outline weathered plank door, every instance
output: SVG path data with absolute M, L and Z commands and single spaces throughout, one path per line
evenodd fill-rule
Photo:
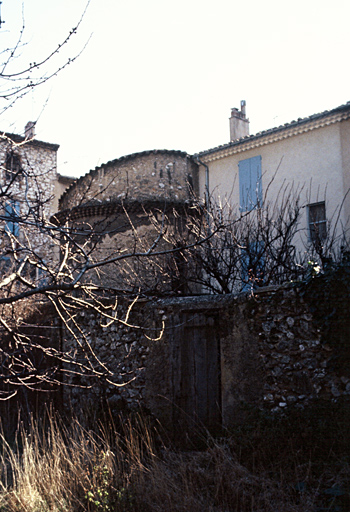
M 181 314 L 181 335 L 181 339 L 177 345 L 180 350 L 180 356 L 177 360 L 180 365 L 177 400 L 178 418 L 185 427 L 203 426 L 212 431 L 216 430 L 221 424 L 220 387 L 220 356 L 219 337 L 217 325 L 217 317 L 200 312 L 187 312 Z

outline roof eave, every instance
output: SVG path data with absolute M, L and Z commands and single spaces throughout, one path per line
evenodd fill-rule
M 0 140 L 5 140 L 7 139 L 19 145 L 28 145 L 38 147 L 42 147 L 57 152 L 60 146 L 58 144 L 50 143 L 42 141 L 35 139 L 28 139 L 20 135 L 4 132 L 0 132 Z
M 327 111 L 304 118 L 299 119 L 274 128 L 241 138 L 224 145 L 200 152 L 194 155 L 199 157 L 205 162 L 215 160 L 229 156 L 233 154 L 241 152 L 268 144 L 303 133 L 339 122 L 343 121 L 350 118 L 350 102 L 349 102 L 330 111 Z

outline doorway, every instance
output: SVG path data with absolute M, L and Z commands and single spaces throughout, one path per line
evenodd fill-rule
M 180 314 L 180 324 L 176 330 L 178 355 L 175 359 L 179 365 L 179 370 L 175 372 L 176 378 L 175 386 L 177 392 L 175 398 L 177 420 L 181 422 L 181 429 L 184 427 L 188 429 L 199 427 L 204 427 L 211 432 L 217 431 L 221 426 L 220 345 L 218 322 L 218 316 L 212 313 L 207 312 L 191 311 Z

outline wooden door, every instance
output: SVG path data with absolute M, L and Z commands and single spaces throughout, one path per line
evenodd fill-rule
M 187 312 L 182 314 L 182 326 L 181 333 L 182 337 L 178 346 L 182 355 L 178 360 L 180 364 L 180 384 L 178 388 L 179 392 L 177 403 L 182 426 L 193 427 L 204 427 L 212 431 L 216 430 L 221 424 L 220 387 L 220 369 L 219 338 L 217 324 L 217 317 L 201 312 Z

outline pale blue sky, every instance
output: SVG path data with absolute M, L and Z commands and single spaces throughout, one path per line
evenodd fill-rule
M 252 133 L 337 106 L 350 100 L 349 31 L 350 5 L 349 0 L 294 0 L 290 2 L 279 0 L 176 0 L 91 0 L 83 25 L 70 46 L 61 52 L 61 59 L 74 55 L 94 33 L 81 58 L 46 86 L 30 94 L 0 118 L 0 129 L 21 133 L 27 121 L 38 117 L 48 96 L 49 100 L 37 124 L 37 138 L 59 144 L 59 173 L 80 176 L 100 164 L 123 155 L 148 149 L 179 149 L 192 153 L 228 142 L 230 108 L 239 106 L 241 99 L 245 99 Z M 43 52 L 50 50 L 75 24 L 85 6 L 85 0 L 24 0 L 26 28 L 24 38 L 28 43 L 15 65 L 38 60 Z M 2 0 L 2 17 L 6 22 L 0 30 L 1 48 L 10 45 L 17 35 L 21 24 L 22 0 Z

